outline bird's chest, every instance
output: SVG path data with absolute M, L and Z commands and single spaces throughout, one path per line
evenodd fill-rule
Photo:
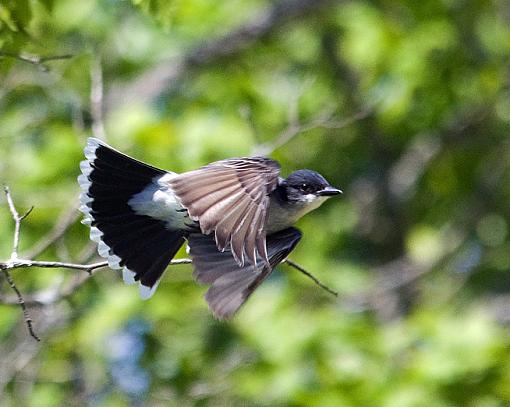
M 287 202 L 282 202 L 276 199 L 271 198 L 268 211 L 268 216 L 266 222 L 266 230 L 268 234 L 270 234 L 285 229 L 293 225 L 304 215 L 320 206 L 325 200 L 324 198 L 311 195 L 309 198 L 302 201 L 293 203 Z

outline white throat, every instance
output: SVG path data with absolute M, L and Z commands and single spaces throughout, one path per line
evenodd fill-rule
M 298 220 L 312 210 L 316 209 L 330 197 L 328 196 L 317 196 L 313 194 L 306 194 L 301 201 L 293 203 L 284 202 L 282 206 L 282 202 L 274 198 L 271 198 L 268 216 L 266 223 L 266 229 L 268 234 L 276 232 L 287 228 L 293 225 Z

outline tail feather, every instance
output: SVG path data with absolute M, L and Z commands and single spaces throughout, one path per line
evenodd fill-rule
M 123 260 L 122 265 L 126 264 L 129 259 L 141 252 L 147 251 L 146 247 L 153 243 L 157 243 L 157 239 L 166 238 L 167 231 L 161 231 L 160 228 L 152 226 L 142 228 L 132 231 L 126 231 L 121 228 L 116 229 L 116 227 L 105 229 L 103 233 L 104 237 L 104 242 L 109 246 L 113 248 Z
M 86 160 L 79 165 L 82 173 L 78 179 L 82 191 L 80 208 L 85 215 L 84 223 L 91 226 L 91 239 L 97 242 L 99 254 L 107 259 L 111 268 L 123 269 L 124 280 L 129 283 L 135 281 L 139 281 L 141 295 L 146 298 L 153 293 L 165 269 L 184 242 L 185 231 L 171 229 L 164 220 L 138 213 L 129 205 L 129 201 L 136 195 L 154 185 L 160 177 L 165 176 L 167 172 L 138 161 L 115 150 L 98 140 L 90 137 L 85 150 Z
M 85 155 L 88 161 L 98 166 L 103 165 L 108 166 L 113 169 L 120 170 L 125 174 L 130 173 L 148 178 L 151 178 L 157 175 L 163 175 L 167 172 L 160 169 L 141 162 L 122 153 L 114 149 L 97 139 L 93 138 L 89 138 L 88 143 L 85 149 Z
M 115 248 L 122 254 L 122 260 L 121 265 L 126 265 L 130 268 L 135 269 L 139 269 L 150 264 L 152 262 L 156 260 L 162 253 L 171 252 L 172 244 L 176 237 L 180 238 L 181 236 L 171 232 L 152 229 L 148 233 L 146 232 L 143 237 L 138 236 L 115 244 Z
M 129 179 L 133 178 L 142 180 L 147 178 L 146 174 L 155 173 L 159 171 L 155 171 L 147 170 L 145 167 L 142 174 L 139 170 L 135 170 L 131 164 L 129 166 L 113 164 L 109 162 L 105 161 L 99 161 L 104 159 L 96 157 L 96 161 L 93 165 L 94 168 L 100 171 L 108 172 L 116 175 L 121 178 Z M 122 159 L 125 159 L 125 155 Z
M 136 193 L 140 184 L 144 185 L 148 178 L 142 178 L 142 179 L 135 177 L 121 176 L 107 172 L 113 170 L 106 170 L 94 168 L 88 178 L 93 183 L 100 186 L 108 187 L 115 186 L 117 190 L 122 191 L 125 193 Z
M 136 193 L 136 189 L 131 186 L 127 186 L 123 187 L 122 185 L 116 185 L 115 194 L 111 189 L 111 185 L 107 184 L 108 185 L 103 185 L 96 181 L 90 187 L 89 192 L 98 196 L 111 197 L 111 196 L 126 195 Z
M 129 221 L 124 224 L 113 224 L 106 222 L 97 223 L 95 226 L 101 230 L 105 236 L 104 242 L 111 246 L 115 246 L 116 250 L 120 252 L 124 250 L 143 247 L 149 242 L 151 241 L 155 234 L 161 231 L 160 225 L 152 223 L 152 219 L 138 219 L 136 218 L 130 222 Z M 126 256 L 134 252 L 133 251 L 129 252 L 126 252 Z
M 140 279 L 141 284 L 146 286 L 151 287 L 155 285 L 159 279 L 161 274 L 161 270 L 164 270 L 172 259 L 175 254 L 184 241 L 182 239 L 177 246 L 175 244 L 175 251 L 170 251 L 164 252 L 160 256 L 144 274 Z
M 128 224 L 132 222 L 132 215 L 129 213 L 125 213 L 110 215 L 95 212 L 95 216 L 94 225 L 99 224 L 107 225 L 112 224 L 117 224 L 121 225 Z

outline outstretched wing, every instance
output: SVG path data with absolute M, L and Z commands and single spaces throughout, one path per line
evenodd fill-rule
M 229 245 L 231 253 L 238 265 L 243 267 L 247 258 L 254 266 L 258 256 L 268 264 L 266 245 L 265 224 L 269 202 L 269 194 L 277 187 L 280 167 L 276 161 L 262 157 L 228 159 L 212 163 L 197 170 L 184 173 L 173 178 L 169 182 L 171 187 L 193 219 L 199 222 L 202 233 L 209 234 L 214 231 L 216 246 L 221 252 Z
M 188 240 L 194 271 L 193 276 L 200 283 L 212 285 L 207 292 L 205 297 L 213 314 L 220 319 L 230 319 L 255 290 L 271 273 L 274 267 L 284 260 L 294 248 L 301 238 L 301 233 L 298 229 L 291 227 L 267 237 L 268 266 L 259 256 L 255 267 L 251 265 L 239 267 L 234 260 L 228 247 L 223 253 L 218 251 L 213 237 L 197 233 L 189 235 Z

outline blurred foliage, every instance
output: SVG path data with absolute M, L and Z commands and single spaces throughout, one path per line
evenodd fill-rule
M 140 159 L 178 172 L 189 170 L 215 159 L 252 154 L 260 144 L 274 142 L 289 123 L 289 110 L 296 98 L 298 118 L 305 124 L 327 113 L 342 122 L 363 111 L 370 114 L 338 129 L 314 125 L 271 153 L 287 173 L 300 168 L 314 168 L 346 193 L 298 222 L 305 236 L 291 257 L 341 293 L 336 301 L 284 264 L 256 292 L 232 323 L 217 322 L 210 315 L 202 298 L 205 288 L 193 284 L 189 266 L 171 266 L 153 299 L 145 302 L 112 271 L 99 271 L 71 296 L 55 304 L 31 308 L 36 328 L 44 339 L 40 347 L 27 335 L 19 307 L 0 304 L 0 405 L 5 406 L 240 405 L 438 407 L 456 406 L 487 407 L 510 405 L 510 240 L 508 234 L 510 190 L 510 3 L 504 0 L 372 1 L 332 2 L 290 19 L 276 21 L 268 33 L 229 55 L 191 67 L 170 88 L 161 90 L 153 102 L 109 103 L 109 89 L 125 86 L 159 64 L 168 64 L 196 47 L 246 24 L 277 3 L 260 0 L 216 2 L 209 0 L 81 0 L 1 0 L 0 15 L 0 182 L 9 184 L 19 211 L 36 206 L 22 228 L 21 252 L 31 249 L 77 201 L 77 177 L 85 139 L 90 135 L 93 116 L 90 101 L 93 67 L 100 61 L 104 86 L 104 124 L 109 143 Z M 76 270 L 25 269 L 11 273 L 22 292 L 44 294 L 73 280 Z M 87 228 L 76 221 L 63 238 L 37 258 L 79 261 L 88 244 Z M 1 259 L 9 258 L 13 223 L 2 196 L 0 203 Z M 73 58 L 41 62 L 37 58 L 68 54 Z M 8 285 L 0 278 L 1 299 L 12 295 Z

